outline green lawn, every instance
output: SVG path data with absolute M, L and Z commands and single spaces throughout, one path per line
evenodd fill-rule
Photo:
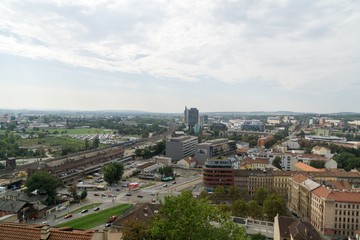
M 84 216 L 64 223 L 54 226 L 57 227 L 64 227 L 66 226 L 71 227 L 75 229 L 79 229 L 84 230 L 92 228 L 105 223 L 112 215 L 120 216 L 126 212 L 126 211 L 132 207 L 132 205 L 130 204 L 120 204 L 120 205 L 93 213 L 88 214 L 84 214 Z
M 54 128 L 50 128 L 48 129 L 43 129 L 46 130 L 50 133 L 54 133 L 52 132 L 57 131 L 60 133 L 66 131 L 66 134 L 70 135 L 81 134 L 98 134 L 107 133 L 111 133 L 114 131 L 109 129 L 95 128 L 76 128 L 72 129 Z
M 25 147 L 30 147 L 34 145 L 44 145 L 48 147 L 57 147 L 55 146 L 64 147 L 70 145 L 77 148 L 84 148 L 85 146 L 84 141 L 82 140 L 65 137 L 61 137 L 52 136 L 44 138 L 20 139 L 19 138 L 19 142 L 20 146 Z

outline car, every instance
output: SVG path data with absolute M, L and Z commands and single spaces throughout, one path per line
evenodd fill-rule
M 140 198 L 143 198 L 143 195 L 139 195 L 136 197 Z
M 48 225 L 48 222 L 47 221 L 43 221 L 42 224 L 44 225 Z
M 121 191 L 120 188 L 116 188 L 115 191 Z
M 64 217 L 64 219 L 67 219 L 72 217 L 74 215 L 70 214 L 66 214 Z
M 156 202 L 156 199 L 152 199 L 151 202 L 154 203 Z
M 173 181 L 172 184 L 176 184 L 176 181 Z
M 132 194 L 130 193 L 126 193 L 125 196 L 132 196 Z
M 153 196 L 157 195 L 154 193 L 149 194 L 152 196 Z
M 101 208 L 97 207 L 93 210 L 96 211 L 101 210 L 99 209 Z
M 100 194 L 96 193 L 94 193 L 94 196 L 100 196 Z
M 85 213 L 88 212 L 88 209 L 83 209 L 81 212 L 81 213 Z
M 101 197 L 107 197 L 109 195 L 105 194 L 101 194 Z
M 164 183 L 163 187 L 167 187 L 169 185 L 165 184 Z
M 111 223 L 107 223 L 106 222 L 105 227 L 111 227 L 112 224 Z
M 115 221 L 117 218 L 117 216 L 112 216 L 108 219 L 107 223 L 111 223 Z

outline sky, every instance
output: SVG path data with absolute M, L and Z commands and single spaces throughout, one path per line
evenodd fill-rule
M 266 1 L 254 0 L 196 0 L 126 0 L 1 0 L 0 5 L 0 108 L 13 109 L 103 110 L 139 110 L 153 112 L 182 112 L 185 106 L 198 108 L 200 112 L 257 111 L 289 111 L 326 113 L 350 111 L 360 113 L 360 0 L 270 0 Z

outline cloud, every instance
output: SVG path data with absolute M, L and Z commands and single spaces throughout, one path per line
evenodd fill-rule
M 39 0 L 30 2 L 18 1 L 7 1 L 0 3 L 0 53 L 16 55 L 36 59 L 54 60 L 71 65 L 100 70 L 125 73 L 143 73 L 163 79 L 186 81 L 205 81 L 211 79 L 230 84 L 242 83 L 271 85 L 290 91 L 333 91 L 344 90 L 346 86 L 353 83 L 360 74 L 360 44 L 360 7 L 357 1 L 254 1 L 147 1 L 145 5 L 144 1 L 77 1 L 63 0 L 51 1 Z

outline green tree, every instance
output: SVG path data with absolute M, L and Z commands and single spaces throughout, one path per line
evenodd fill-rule
M 285 215 L 286 213 L 286 204 L 283 198 L 276 194 L 270 194 L 265 200 L 264 202 L 263 211 L 266 216 L 268 219 L 269 220 L 273 220 L 276 215 L 277 214 L 281 215 Z
M 325 167 L 325 161 L 321 160 L 313 160 L 311 161 L 310 162 L 310 166 L 314 167 L 315 168 L 320 169 Z
M 89 147 L 89 140 L 87 139 L 85 139 L 85 149 L 86 151 Z
M 220 185 L 218 186 L 216 186 L 214 190 L 213 194 L 210 195 L 210 199 L 217 202 L 219 201 L 226 200 L 228 197 L 224 187 Z
M 258 203 L 258 202 L 254 200 L 250 200 L 252 201 L 249 201 L 247 206 L 248 212 L 248 216 L 253 218 L 254 219 L 258 219 L 262 218 L 262 208 Z
M 121 239 L 126 240 L 148 240 L 152 239 L 150 234 L 150 230 L 148 225 L 146 223 L 136 220 L 129 220 L 131 221 L 127 221 L 124 225 L 124 227 L 122 230 L 123 238 Z
M 241 199 L 237 200 L 232 204 L 232 214 L 233 216 L 242 217 L 247 217 L 247 205 L 245 201 Z
M 218 204 L 217 207 L 221 212 L 231 212 L 231 206 L 230 206 L 227 204 Z
M 151 234 L 154 239 L 175 240 L 215 240 L 219 239 L 228 240 L 234 239 L 239 240 L 243 240 L 248 239 L 244 229 L 233 222 L 229 214 L 221 211 L 215 207 L 206 199 L 194 199 L 191 191 L 184 191 L 178 196 L 166 196 L 164 204 L 161 207 L 158 214 L 153 221 L 151 227 Z
M 5 168 L 4 164 L 0 163 L 0 169 L 4 169 Z
M 75 184 L 74 184 L 70 186 L 69 186 L 67 190 L 71 195 L 75 202 L 79 202 L 80 198 L 80 197 L 77 193 L 77 188 Z
M 109 163 L 103 166 L 104 179 L 107 183 L 111 185 L 120 181 L 124 172 L 124 168 L 123 164 L 116 162 L 111 162 L 113 163 Z
M 165 177 L 173 176 L 174 175 L 174 171 L 172 167 L 170 166 L 165 166 L 160 168 L 158 169 L 160 170 L 158 170 L 161 175 Z
M 266 236 L 265 236 L 260 233 L 256 233 L 258 234 L 250 235 L 250 240 L 266 240 L 267 239 Z
M 263 187 L 260 187 L 255 190 L 253 199 L 260 205 L 263 206 L 263 204 L 265 200 L 269 194 L 269 191 Z
M 80 197 L 81 201 L 82 200 L 86 198 L 87 196 L 87 190 L 85 189 L 81 192 Z
M 279 169 L 282 169 L 281 162 L 281 158 L 278 156 L 276 156 L 272 163 L 272 165 Z
M 30 177 L 29 177 L 25 183 L 26 188 L 27 186 L 26 193 L 29 195 L 36 190 L 38 194 L 45 195 L 46 195 L 50 198 L 48 198 L 48 203 L 54 203 L 58 188 L 63 186 L 63 185 L 59 178 L 56 177 L 49 173 L 41 171 L 33 173 Z
M 99 147 L 99 145 L 100 141 L 98 137 L 95 137 L 93 141 L 93 148 L 95 149 Z

